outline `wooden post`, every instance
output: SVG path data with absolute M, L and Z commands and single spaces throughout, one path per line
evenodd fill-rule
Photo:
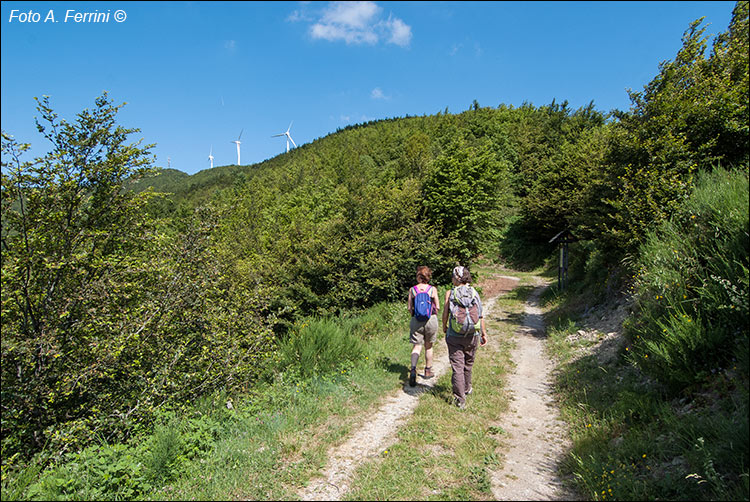
M 562 242 L 562 248 L 561 246 L 562 254 L 562 285 L 561 290 L 567 289 L 568 281 L 567 273 L 568 267 L 568 240 L 566 236 Z
M 569 233 L 567 229 L 560 232 L 549 241 L 551 243 L 559 239 L 560 245 L 560 252 L 558 264 L 558 288 L 562 291 L 567 287 L 568 283 L 567 271 L 568 269 L 568 244 L 575 240 Z

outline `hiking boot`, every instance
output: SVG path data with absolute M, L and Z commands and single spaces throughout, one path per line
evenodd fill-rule
M 462 410 L 466 408 L 466 402 L 464 401 L 460 401 L 458 398 L 454 397 L 454 403 L 458 408 Z
M 416 368 L 412 368 L 410 372 L 409 383 L 410 386 L 413 387 L 416 385 L 416 377 L 417 375 Z
M 465 390 L 465 395 L 470 395 L 473 391 L 473 387 L 470 387 L 466 392 Z
M 423 378 L 428 379 L 432 378 L 434 375 L 434 373 L 432 372 L 430 367 L 425 367 L 424 371 L 424 375 Z

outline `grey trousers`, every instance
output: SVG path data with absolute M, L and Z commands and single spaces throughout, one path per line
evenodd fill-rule
M 449 353 L 449 358 L 452 369 L 452 391 L 455 398 L 461 403 L 465 403 L 465 393 L 471 388 L 472 368 L 474 363 L 479 337 L 473 336 L 466 337 L 449 335 L 445 337 Z

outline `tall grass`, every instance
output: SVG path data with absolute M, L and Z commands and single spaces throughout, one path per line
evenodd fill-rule
M 628 326 L 630 359 L 645 372 L 676 390 L 705 381 L 710 375 L 720 372 L 748 375 L 748 258 L 750 251 L 748 208 L 748 172 L 719 170 L 701 175 L 693 195 L 671 219 L 649 234 L 641 251 L 640 272 L 636 281 L 637 313 Z
M 328 374 L 337 368 L 357 360 L 362 357 L 364 350 L 364 343 L 354 330 L 357 324 L 350 322 L 343 326 L 338 322 L 332 319 L 320 318 L 315 318 L 304 321 L 298 328 L 292 330 L 279 347 L 280 357 L 284 367 L 298 367 L 302 378 L 308 378 L 318 374 Z
M 578 491 L 591 500 L 748 500 L 748 409 L 747 394 L 725 375 L 716 375 L 711 385 L 700 389 L 692 396 L 665 399 L 661 386 L 656 386 L 624 357 L 606 364 L 600 363 L 597 347 L 588 355 L 576 355 L 579 342 L 567 337 L 587 327 L 584 320 L 559 315 L 556 323 L 548 327 L 548 347 L 560 362 L 556 372 L 555 387 L 561 406 L 561 414 L 571 430 L 573 447 L 563 466 L 563 473 L 575 480 Z M 576 299 L 560 297 L 549 304 L 551 308 L 565 309 L 565 303 Z

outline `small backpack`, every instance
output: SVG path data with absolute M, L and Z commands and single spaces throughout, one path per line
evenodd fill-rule
M 474 335 L 479 321 L 479 307 L 478 296 L 474 288 L 468 285 L 463 285 L 452 289 L 450 297 L 450 327 L 457 334 L 465 336 Z
M 414 315 L 418 321 L 425 321 L 429 320 L 432 314 L 433 304 L 432 299 L 429 293 L 432 287 L 428 285 L 428 289 L 424 292 L 418 291 L 416 284 L 414 287 L 415 294 L 414 301 Z

